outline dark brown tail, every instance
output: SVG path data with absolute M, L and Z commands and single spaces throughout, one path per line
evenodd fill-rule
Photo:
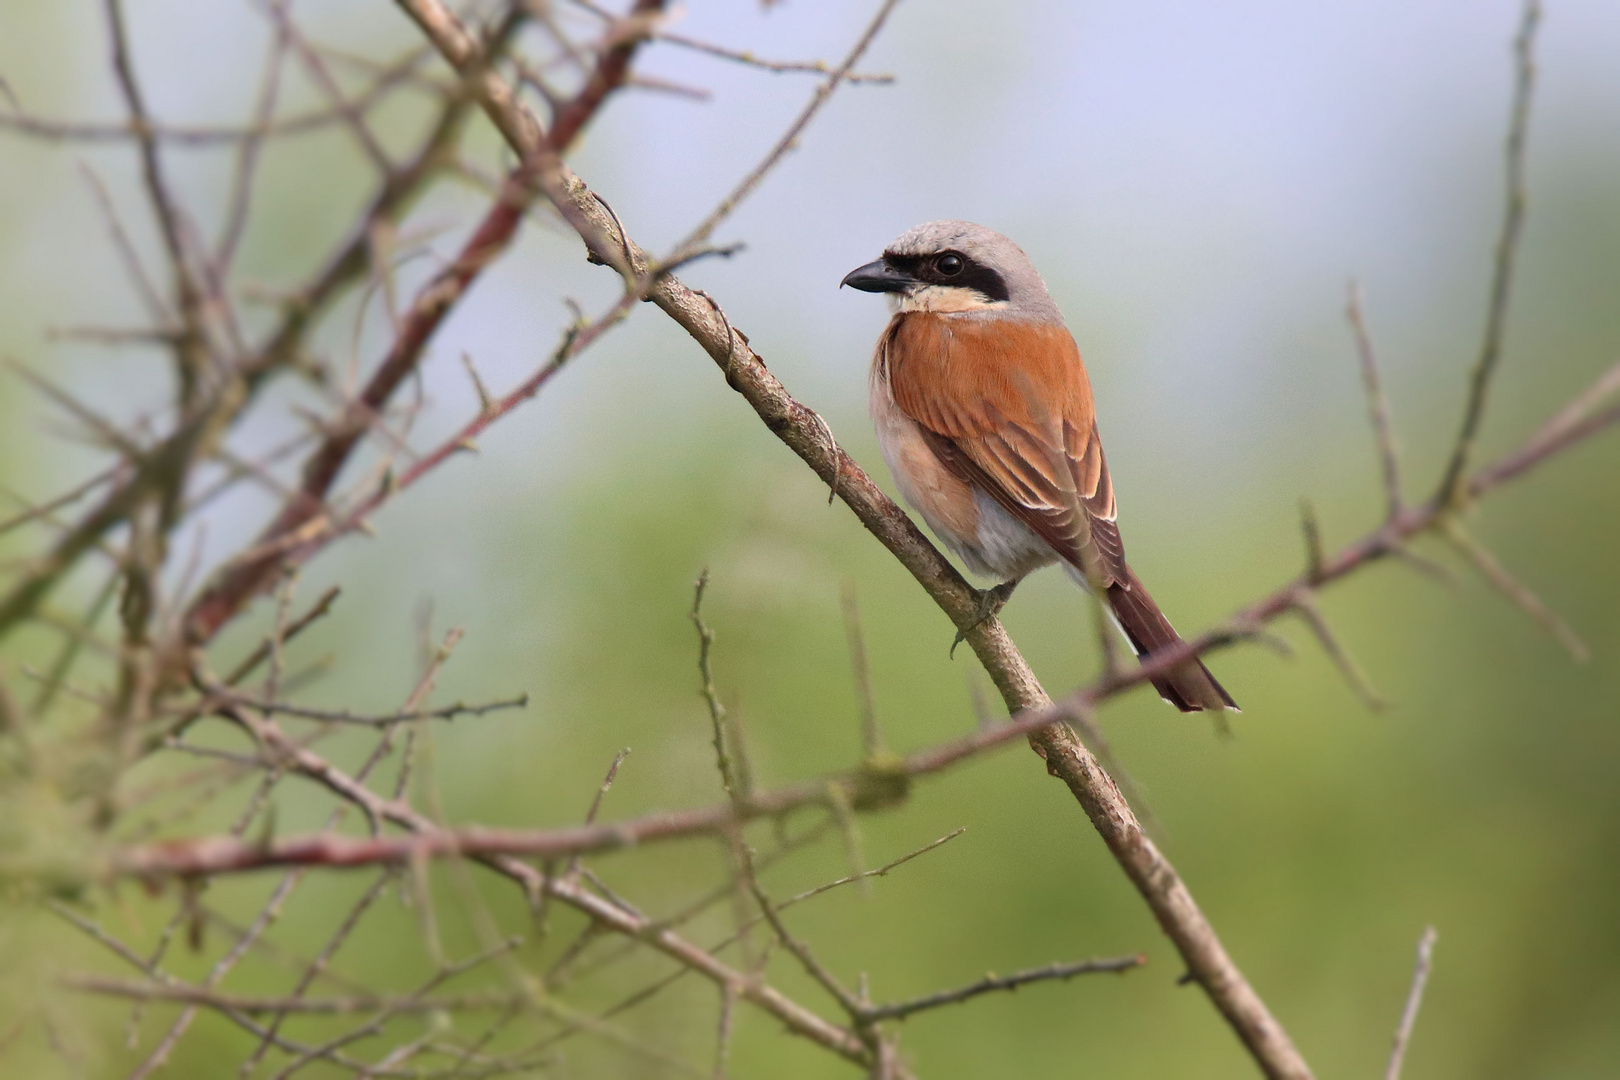
M 1181 639 L 1135 574 L 1127 568 L 1128 582 L 1112 584 L 1107 591 L 1108 600 L 1120 625 L 1138 656 L 1142 658 L 1180 643 Z M 1218 709 L 1238 710 L 1236 703 L 1198 658 L 1194 658 L 1151 681 L 1163 699 L 1184 712 Z

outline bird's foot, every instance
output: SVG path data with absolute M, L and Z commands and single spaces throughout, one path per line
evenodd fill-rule
M 966 626 L 957 630 L 950 649 L 950 656 L 954 657 L 954 649 L 963 642 L 968 634 L 989 618 L 996 616 L 1009 600 L 1021 578 L 1000 583 L 992 588 L 976 591 L 977 603 L 971 622 Z

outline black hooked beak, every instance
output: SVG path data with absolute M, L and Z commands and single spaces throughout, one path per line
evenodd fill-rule
M 919 283 L 916 278 L 898 269 L 882 258 L 854 269 L 841 280 L 840 287 L 847 285 L 861 291 L 876 293 L 906 292 Z

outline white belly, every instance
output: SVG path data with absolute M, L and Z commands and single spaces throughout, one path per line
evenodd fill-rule
M 920 514 L 933 532 L 976 573 L 1004 581 L 1015 579 L 1060 558 L 1046 542 L 982 491 L 951 474 L 933 452 L 917 424 L 893 405 L 885 385 L 874 379 L 870 401 L 871 412 L 881 451 L 905 503 Z

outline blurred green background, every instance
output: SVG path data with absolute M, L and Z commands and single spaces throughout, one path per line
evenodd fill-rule
M 1504 2 L 1207 5 L 905 3 L 864 65 L 899 82 L 843 90 L 785 165 L 723 230 L 748 251 L 690 268 L 793 392 L 827 417 L 841 444 L 887 484 L 864 413 L 865 366 L 884 311 L 834 284 L 909 224 L 945 215 L 984 221 L 1021 241 L 1046 276 L 1090 365 L 1133 564 L 1185 632 L 1279 585 L 1301 565 L 1297 500 L 1312 499 L 1332 547 L 1374 526 L 1382 502 L 1343 302 L 1348 278 L 1363 282 L 1415 497 L 1434 482 L 1477 345 L 1501 196 L 1500 149 L 1517 6 Z M 1584 666 L 1462 568 L 1453 589 L 1397 565 L 1375 567 L 1322 598 L 1343 639 L 1393 706 L 1367 713 L 1298 624 L 1284 623 L 1295 660 L 1246 646 L 1211 662 L 1245 709 L 1227 740 L 1140 692 L 1107 708 L 1100 721 L 1158 817 L 1164 845 L 1237 960 L 1323 1078 L 1380 1075 L 1424 924 L 1440 929 L 1437 964 L 1404 1075 L 1420 1079 L 1620 1076 L 1620 438 L 1564 456 L 1481 506 L 1472 527 L 1591 644 Z M 972 728 L 976 662 L 946 657 L 951 627 L 896 564 L 755 419 L 679 329 L 648 308 L 448 467 L 304 572 L 300 596 L 343 583 L 336 613 L 295 645 L 294 669 L 330 659 L 305 701 L 393 709 L 416 677 L 418 623 L 467 628 L 437 700 L 533 695 L 528 709 L 437 730 L 430 765 L 448 819 L 527 826 L 577 821 L 615 751 L 633 748 L 603 811 L 608 818 L 719 798 L 687 614 L 697 570 L 710 566 L 718 684 L 746 722 L 759 781 L 774 785 L 849 765 L 859 754 L 856 698 L 838 603 L 846 581 L 860 596 L 880 722 L 891 746 L 912 749 Z M 791 921 L 832 969 L 891 1000 L 1065 958 L 1146 952 L 1145 969 L 989 997 L 907 1021 L 903 1045 L 920 1076 L 1249 1077 L 1254 1068 L 1178 960 L 1068 794 L 1020 747 L 920 784 L 905 807 L 861 821 L 865 862 L 875 866 L 963 825 L 965 835 L 860 892 L 847 888 L 793 911 Z M 1550 6 L 1532 145 L 1531 206 L 1505 363 L 1484 436 L 1486 457 L 1509 449 L 1620 354 L 1620 11 L 1593 0 Z M 50 146 L 5 133 L 0 141 L 0 347 L 123 417 L 166 400 L 162 359 L 52 340 L 49 327 L 139 319 L 79 170 L 103 175 L 144 252 L 156 252 L 127 149 Z M 711 88 L 707 105 L 634 91 L 616 98 L 576 155 L 576 166 L 650 249 L 678 239 L 774 140 L 812 85 L 655 47 L 639 70 Z M 442 330 L 424 374 L 423 446 L 477 407 L 457 358 L 465 349 L 497 391 L 518 381 L 555 343 L 568 295 L 597 311 L 616 287 L 555 227 L 534 226 Z M 22 904 L 0 910 L 0 1070 L 9 1076 L 123 1076 L 138 1058 L 123 1047 L 127 1009 L 63 991 L 60 975 L 114 965 L 59 921 Z M 129 6 L 138 57 L 159 117 L 225 124 L 247 113 L 265 27 L 249 7 L 166 0 Z M 298 281 L 345 226 L 370 184 L 350 139 L 334 130 L 288 142 L 269 157 L 237 283 L 272 289 Z M 25 109 L 56 117 L 117 117 L 95 4 L 8 0 L 0 17 L 0 74 Z M 864 4 L 692 4 L 680 31 L 775 57 L 837 57 L 865 20 Z M 1024 584 L 1003 618 L 1051 692 L 1070 689 L 1097 668 L 1087 603 L 1050 570 Z M 96 463 L 38 396 L 0 378 L 0 483 L 40 499 L 83 478 Z M 720 881 L 724 852 L 700 841 L 598 859 L 612 887 L 658 914 Z M 424 976 L 416 913 L 390 896 L 341 956 L 343 970 L 399 990 Z M 408 286 L 454 249 L 485 197 L 452 183 L 425 200 L 403 230 Z M 711 1053 L 716 994 L 689 979 L 625 1025 L 698 1063 Z M 837 1077 L 851 1070 L 741 1011 L 735 1076 Z M 389 4 L 348 1 L 296 10 L 320 39 L 383 56 L 413 40 Z M 368 878 L 336 875 L 304 886 L 275 939 L 312 953 Z M 251 1043 L 208 1016 L 179 1047 L 170 1075 L 229 1075 Z M 318 340 L 336 369 L 376 362 L 387 320 L 350 302 Z M 206 565 L 250 539 L 271 505 L 251 492 L 219 503 L 200 542 Z M 227 156 L 169 154 L 187 203 L 212 229 L 229 175 Z M 781 896 L 849 872 L 842 846 L 830 840 L 770 871 L 766 884 Z M 173 902 L 127 889 L 96 899 L 98 919 L 148 942 Z M 319 397 L 287 384 L 234 446 L 244 455 L 274 444 Z M 581 1037 L 566 1052 L 575 1075 L 665 1075 L 665 1068 Z M 668 966 L 649 958 L 568 988 L 572 1005 L 598 1008 Z M 455 874 L 437 877 L 441 929 L 452 956 L 478 947 Z M 47 662 L 59 641 L 38 629 L 0 646 L 6 679 Z M 277 792 L 278 829 L 313 827 L 327 806 L 307 785 Z M 209 902 L 247 919 L 272 883 L 268 877 L 215 884 Z M 410 145 L 424 106 L 408 98 L 379 115 L 388 146 Z M 292 976 L 252 960 L 226 985 L 243 993 L 282 993 Z M 527 923 L 513 890 L 474 878 L 507 933 Z M 263 603 L 216 650 L 219 668 L 257 639 L 269 616 Z M 47 798 L 5 828 L 49 844 L 55 806 Z M 771 977 L 830 1016 L 834 1008 L 778 957 Z M 182 829 L 222 829 L 241 800 L 235 794 Z M 52 602 L 80 612 L 98 583 L 86 574 Z M 724 906 L 692 931 L 700 942 L 726 934 Z M 34 550 L 39 532 L 0 539 L 8 560 Z M 519 964 L 542 971 L 556 943 L 520 950 Z M 492 161 L 494 139 L 476 124 L 469 152 Z M 154 1009 L 143 1026 L 147 1048 L 172 1010 Z M 184 955 L 175 970 L 195 977 L 211 957 Z M 289 101 L 319 103 L 294 79 Z

